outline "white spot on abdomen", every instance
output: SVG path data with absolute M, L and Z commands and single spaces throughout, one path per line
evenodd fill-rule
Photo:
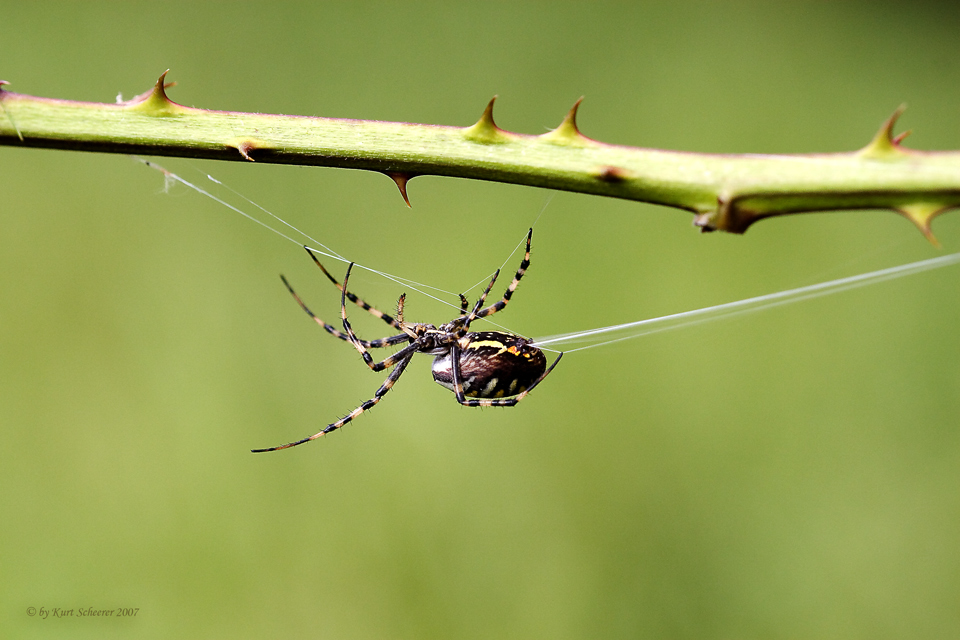
M 449 353 L 447 355 L 435 358 L 432 366 L 432 370 L 435 381 L 441 385 L 454 391 L 452 369 L 452 359 Z

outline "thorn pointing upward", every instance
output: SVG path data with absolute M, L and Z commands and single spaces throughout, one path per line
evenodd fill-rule
M 180 114 L 189 109 L 171 101 L 165 93 L 165 89 L 174 86 L 175 82 L 166 83 L 165 78 L 169 70 L 168 68 L 160 77 L 152 89 L 123 103 L 125 107 L 153 115 L 166 116 Z
M 493 114 L 493 110 L 494 104 L 498 97 L 497 94 L 491 98 L 477 124 L 483 123 L 494 128 L 498 128 L 494 121 Z
M 585 97 L 581 96 L 575 103 L 569 111 L 560 125 L 556 128 L 540 136 L 541 139 L 558 144 L 562 144 L 576 146 L 585 146 L 597 143 L 582 134 L 579 130 L 576 120 L 579 107 Z
M 897 121 L 907 107 L 902 103 L 895 111 L 881 126 L 879 130 L 871 142 L 857 153 L 861 157 L 879 160 L 895 160 L 906 156 L 907 152 L 900 147 L 899 142 L 908 134 L 902 134 L 894 138 L 893 129 Z
M 568 135 L 581 135 L 576 122 L 577 113 L 580 105 L 584 99 L 582 95 L 575 103 L 566 115 L 560 126 L 553 130 L 554 132 L 558 132 L 562 131 Z
M 894 137 L 892 141 L 895 145 L 900 146 L 903 140 L 907 138 L 912 132 L 912 130 L 908 130 L 901 133 Z
M 463 130 L 464 136 L 472 141 L 487 144 L 507 142 L 513 139 L 513 135 L 499 128 L 494 121 L 493 114 L 493 106 L 498 96 L 494 96 L 489 102 L 479 120 L 473 125 Z
M 165 83 L 165 76 L 169 73 L 169 69 L 167 69 L 160 76 L 153 90 L 159 97 L 166 101 L 170 101 L 165 92 L 165 89 L 169 87 L 175 86 L 176 82 Z

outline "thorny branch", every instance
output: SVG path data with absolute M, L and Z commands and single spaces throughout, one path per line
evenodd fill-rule
M 494 124 L 492 99 L 474 126 L 459 127 L 206 110 L 176 104 L 166 96 L 165 72 L 150 91 L 122 103 L 93 103 L 34 97 L 5 90 L 0 80 L 0 145 L 356 168 L 381 172 L 393 179 L 407 203 L 406 181 L 420 175 L 441 175 L 512 183 L 642 201 L 676 207 L 694 213 L 693 223 L 704 231 L 721 230 L 742 234 L 755 221 L 768 217 L 813 211 L 884 208 L 897 211 L 915 224 L 934 243 L 930 221 L 945 210 L 960 206 L 960 151 L 936 152 L 907 149 L 901 144 L 906 134 L 894 136 L 893 129 L 902 107 L 891 116 L 868 145 L 854 152 L 803 155 L 701 154 L 613 145 L 592 140 L 579 131 L 576 121 L 579 100 L 556 129 L 538 136 L 507 132 Z

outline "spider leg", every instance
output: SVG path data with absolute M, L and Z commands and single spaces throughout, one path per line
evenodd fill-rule
M 385 322 L 394 328 L 402 330 L 401 324 L 391 316 L 380 311 L 352 293 L 346 291 L 346 297 L 352 302 Z M 333 284 L 343 292 L 344 288 L 336 278 L 329 273 L 316 256 L 308 247 L 304 246 L 304 248 L 308 253 L 316 264 Z
M 501 310 L 506 307 L 530 263 L 530 256 L 531 242 L 533 229 L 531 228 L 528 233 L 524 257 L 516 273 L 514 278 L 508 287 L 501 300 L 473 314 L 477 318 L 482 318 L 493 314 Z
M 404 293 L 400 295 L 397 304 L 397 319 L 405 334 L 409 336 L 409 340 L 412 342 L 417 339 L 417 334 L 414 330 L 410 328 L 404 320 L 404 310 L 406 294 Z
M 358 339 L 347 319 L 345 306 L 346 298 L 346 284 L 349 278 L 354 263 L 351 262 L 345 275 L 343 288 L 341 288 L 341 315 L 343 326 L 349 341 L 353 344 L 361 355 L 365 363 L 374 371 L 381 371 L 396 364 L 419 350 L 422 345 L 418 342 L 414 341 L 405 333 L 404 337 L 412 343 L 378 363 L 368 353 L 362 341 Z
M 350 342 L 350 338 L 331 325 L 326 323 L 312 312 L 301 299 L 283 275 L 281 275 L 281 279 L 291 294 L 299 305 L 309 316 L 329 333 L 334 336 L 342 340 Z M 359 340 L 365 348 L 380 348 L 404 343 L 409 341 L 409 336 L 406 334 L 400 334 L 395 336 L 371 341 Z
M 466 399 L 463 389 L 459 364 L 460 349 L 456 342 L 451 348 L 451 368 L 455 395 L 458 402 L 462 405 L 471 407 L 496 406 L 505 407 L 514 406 L 527 396 L 534 388 L 550 374 L 562 358 L 562 351 L 546 371 L 527 388 L 512 398 L 506 398 L 490 399 L 486 398 L 476 399 Z
M 494 274 L 491 280 L 475 304 L 471 312 L 464 322 L 464 331 L 468 330 L 470 325 L 478 317 L 478 312 L 497 279 L 500 273 L 500 268 Z
M 328 426 L 320 432 L 301 440 L 270 448 L 252 450 L 253 453 L 269 452 L 294 447 L 318 438 L 340 428 L 377 404 L 382 398 L 393 386 L 399 378 L 412 358 L 414 353 L 411 353 L 398 362 L 396 366 L 372 398 L 363 403 L 346 416 Z
M 466 297 L 462 294 L 458 294 L 460 299 L 461 306 L 460 307 L 461 315 L 466 315 L 469 308 L 469 302 Z

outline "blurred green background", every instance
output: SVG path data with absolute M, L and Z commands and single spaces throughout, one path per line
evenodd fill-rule
M 248 452 L 311 434 L 371 396 L 380 383 L 349 346 L 325 335 L 295 306 L 277 276 L 284 272 L 319 315 L 335 320 L 339 297 L 300 249 L 181 187 L 163 194 L 161 176 L 126 157 L 0 147 L 0 438 L 0 629 L 10 637 L 636 638 L 641 637 L 887 638 L 960 636 L 960 308 L 957 267 L 782 308 L 573 354 L 517 409 L 466 409 L 430 379 L 428 357 L 419 357 L 384 402 L 333 437 L 273 455 Z M 174 101 L 206 108 L 468 125 L 498 93 L 497 122 L 508 130 L 535 134 L 553 128 L 580 95 L 583 133 L 613 143 L 710 152 L 821 152 L 859 149 L 901 101 L 911 106 L 901 122 L 916 149 L 960 149 L 960 11 L 947 3 L 557 3 L 213 4 L 193 2 L 26 3 L 3 0 L 0 74 L 17 92 L 102 102 L 143 92 L 169 67 Z M 654 206 L 560 193 L 537 223 L 532 268 L 500 323 L 531 336 L 602 326 L 710 305 L 939 255 L 908 222 L 890 212 L 869 211 L 797 216 L 759 223 L 744 236 L 695 233 L 689 214 Z M 501 264 L 550 196 L 532 188 L 426 177 L 410 183 L 411 211 L 383 175 L 331 169 L 168 161 L 185 178 L 207 171 L 361 263 L 457 292 Z M 26 608 L 140 608 L 135 619 L 42 619 Z M 389 310 L 401 289 L 362 272 L 353 279 L 358 293 Z M 408 319 L 435 322 L 449 320 L 449 310 L 416 293 L 407 300 Z M 960 250 L 960 215 L 953 212 L 933 225 L 947 252 Z M 366 336 L 384 335 L 383 327 L 357 310 L 351 315 Z

